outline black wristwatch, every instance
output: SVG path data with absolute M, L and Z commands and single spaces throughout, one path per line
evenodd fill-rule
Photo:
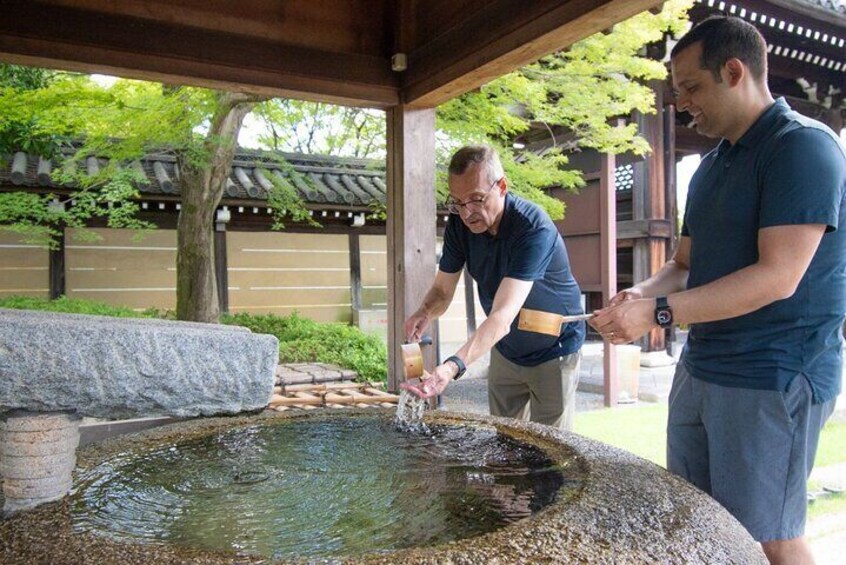
M 458 373 L 453 377 L 453 381 L 458 379 L 465 374 L 466 370 L 466 366 L 464 362 L 457 356 L 453 355 L 445 359 L 444 363 L 449 362 L 453 362 L 458 368 Z
M 666 297 L 662 296 L 656 298 L 656 306 L 654 314 L 655 322 L 662 328 L 668 328 L 672 326 L 673 322 L 673 313 Z

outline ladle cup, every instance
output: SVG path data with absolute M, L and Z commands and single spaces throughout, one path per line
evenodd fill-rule
M 423 358 L 421 346 L 427 346 L 432 344 L 432 338 L 427 335 L 422 337 L 420 341 L 415 343 L 406 343 L 401 345 L 401 351 L 403 362 L 403 375 L 405 381 L 422 377 L 424 370 Z

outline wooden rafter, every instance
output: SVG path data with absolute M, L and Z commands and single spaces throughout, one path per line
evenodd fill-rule
M 435 106 L 492 80 L 599 31 L 612 27 L 617 22 L 662 4 L 662 0 L 573 0 L 566 2 L 525 2 L 521 0 L 498 0 L 472 12 L 463 21 L 419 47 L 409 55 L 409 66 L 403 77 L 402 100 L 413 106 Z

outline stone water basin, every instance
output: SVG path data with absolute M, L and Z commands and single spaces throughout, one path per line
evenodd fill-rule
M 709 497 L 655 465 L 607 445 L 540 425 L 505 419 L 442 412 L 426 413 L 433 439 L 420 438 L 410 446 L 426 444 L 423 453 L 409 454 L 399 445 L 379 446 L 391 425 L 392 411 L 367 409 L 196 419 L 80 448 L 72 495 L 0 522 L 0 563 L 122 563 L 129 564 L 190 563 L 482 563 L 766 563 L 758 546 L 737 521 Z M 313 477 L 295 482 L 289 494 L 270 491 L 254 499 L 265 503 L 238 508 L 231 497 L 270 487 L 288 474 Z M 323 455 L 322 464 L 305 469 L 278 468 L 254 455 L 261 450 L 281 461 L 302 460 L 309 449 Z M 302 439 L 299 452 L 289 445 L 266 445 L 272 427 Z M 261 513 L 295 500 L 292 514 L 268 528 Z M 274 547 L 276 530 L 296 534 L 286 548 Z M 163 501 L 188 493 L 194 498 L 168 507 Z M 370 442 L 350 443 L 343 435 L 372 436 Z M 190 468 L 207 467 L 205 479 L 191 475 Z M 131 491 L 164 493 L 154 501 Z M 165 468 L 159 473 L 145 468 L 145 460 Z M 303 514 L 314 514 L 317 519 L 304 527 Z M 499 467 L 500 458 L 516 462 L 512 467 Z M 207 511 L 191 511 L 201 500 Z M 212 452 L 216 458 L 203 462 L 203 454 Z M 238 464 L 227 467 L 220 462 L 228 458 Z

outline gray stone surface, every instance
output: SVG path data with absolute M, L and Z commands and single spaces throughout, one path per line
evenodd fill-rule
M 40 504 L 62 498 L 72 485 L 72 472 L 76 462 L 75 451 L 79 441 L 79 416 L 64 413 L 38 414 L 21 411 L 15 411 L 6 415 L 0 435 L 0 470 L 3 476 L 4 514 L 32 508 Z M 49 444 L 50 450 L 46 452 L 40 448 Z
M 623 451 L 580 436 L 533 424 L 495 418 L 439 412 L 427 413 L 426 422 L 478 426 L 496 426 L 499 431 L 542 448 L 553 459 L 579 477 L 579 483 L 558 500 L 535 515 L 486 535 L 439 545 L 378 552 L 347 558 L 342 556 L 331 562 L 402 565 L 419 564 L 615 563 L 754 564 L 767 562 L 758 545 L 735 519 L 710 497 L 659 467 Z M 176 563 L 233 564 L 290 562 L 230 552 L 215 553 L 196 548 L 125 542 L 73 530 L 66 502 L 48 504 L 0 523 L 0 561 L 7 563 L 34 563 L 46 555 L 54 565 L 77 563 L 121 563 L 125 565 Z M 224 431 L 233 426 L 250 426 L 286 418 L 339 417 L 338 413 L 317 411 L 306 414 L 273 413 L 269 411 L 254 417 L 193 420 L 99 443 L 80 450 L 78 460 L 82 471 L 120 454 L 122 458 L 156 447 Z M 345 410 L 342 417 L 371 416 L 371 410 Z M 392 419 L 394 411 L 387 409 L 383 417 Z
M 182 417 L 235 413 L 259 409 L 266 405 L 271 394 L 278 357 L 278 341 L 274 336 L 252 333 L 244 328 L 219 325 L 144 319 L 127 319 L 0 309 L 0 412 L 21 409 L 37 412 L 72 411 L 83 417 L 122 418 L 159 415 Z

